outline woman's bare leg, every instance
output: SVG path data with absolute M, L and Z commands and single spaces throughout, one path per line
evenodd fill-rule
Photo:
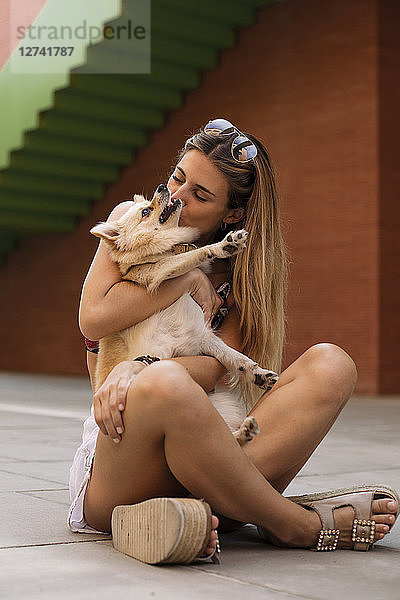
M 306 547 L 313 545 L 321 525 L 316 513 L 308 511 L 284 498 L 270 484 L 237 444 L 226 425 L 200 386 L 196 384 L 182 366 L 172 361 L 162 361 L 147 367 L 142 371 L 129 391 L 124 417 L 125 430 L 119 445 L 114 444 L 109 437 L 99 434 L 92 476 L 85 500 L 85 516 L 88 523 L 94 527 L 106 531 L 110 529 L 111 512 L 116 505 L 134 503 L 151 497 L 167 495 L 185 495 L 188 489 L 194 496 L 205 498 L 217 512 L 235 520 L 254 523 L 268 529 L 283 542 Z M 351 536 L 351 520 L 342 525 L 345 535 Z
M 357 379 L 356 367 L 349 355 L 336 345 L 325 343 L 312 346 L 282 373 L 279 380 L 272 390 L 264 394 L 251 412 L 256 418 L 260 427 L 260 434 L 242 448 L 245 453 L 276 490 L 282 493 L 307 461 L 334 423 L 353 392 Z M 242 524 L 218 514 L 221 531 L 234 530 Z M 379 533 L 383 538 L 384 527 L 393 523 L 392 519 L 387 514 L 375 516 Z M 351 509 L 343 509 L 340 518 L 345 521 L 353 518 Z M 374 503 L 373 511 L 388 513 L 382 504 Z
M 329 431 L 353 392 L 357 379 L 356 366 L 348 354 L 336 345 L 325 343 L 321 343 L 311 347 L 282 373 L 279 380 L 272 390 L 264 394 L 251 412 L 256 418 L 260 427 L 260 434 L 250 443 L 245 446 L 244 450 L 251 460 L 277 490 L 283 492 Z
M 243 447 L 244 452 L 263 474 L 273 487 L 282 493 L 293 479 L 331 428 L 354 389 L 357 377 L 357 372 L 354 362 L 342 349 L 332 344 L 317 344 L 306 351 L 282 373 L 272 390 L 264 394 L 250 413 L 255 416 L 260 427 L 259 435 Z M 219 515 L 221 530 L 232 530 L 242 525 Z
M 99 433 L 91 481 L 85 496 L 85 517 L 90 526 L 109 532 L 111 513 L 115 505 L 135 503 L 151 497 L 167 495 L 187 495 L 187 490 L 195 496 L 205 498 L 215 510 L 232 518 L 272 527 L 284 541 L 295 538 L 303 545 L 312 545 L 318 529 L 317 522 L 312 526 L 309 512 L 285 499 L 269 485 L 263 476 L 242 451 L 218 412 L 214 408 L 202 388 L 196 384 L 182 366 L 171 361 L 161 361 L 143 369 L 129 390 L 124 417 L 125 430 L 120 443 L 116 444 L 107 436 Z

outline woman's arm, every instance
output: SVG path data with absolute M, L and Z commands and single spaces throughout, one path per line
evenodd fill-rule
M 89 339 L 96 340 L 131 326 L 146 319 L 153 314 L 169 306 L 185 293 L 191 293 L 193 297 L 201 306 L 207 319 L 219 308 L 221 301 L 205 274 L 196 269 L 178 277 L 162 282 L 156 294 L 151 295 L 143 286 L 127 281 L 121 281 L 121 275 L 117 266 L 110 258 L 105 242 L 101 241 L 86 278 L 83 286 L 79 311 L 79 325 L 82 333 Z M 133 202 L 129 201 L 118 205 L 109 216 L 108 221 L 114 221 L 121 217 L 131 206 Z

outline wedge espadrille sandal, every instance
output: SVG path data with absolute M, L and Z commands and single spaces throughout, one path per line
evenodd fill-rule
M 174 563 L 187 564 L 199 560 L 212 560 L 212 562 L 219 563 L 218 555 L 220 551 L 218 540 L 216 549 L 212 554 L 204 556 L 211 533 L 211 519 L 212 515 L 210 506 L 204 501 L 192 498 L 155 498 L 133 505 L 121 505 L 114 508 L 111 520 L 113 547 L 123 553 L 148 564 Z
M 358 551 L 368 551 L 374 542 L 375 522 L 372 518 L 372 500 L 386 498 L 397 501 L 398 507 L 395 519 L 399 516 L 399 496 L 394 489 L 385 485 L 371 484 L 347 488 L 338 489 L 324 492 L 298 496 L 289 496 L 288 499 L 301 505 L 316 511 L 319 516 L 322 525 L 316 545 L 310 550 L 323 551 L 332 551 L 336 549 L 340 540 L 340 530 L 335 527 L 334 518 L 334 509 L 350 506 L 354 509 L 355 515 L 352 526 L 352 540 L 350 545 L 341 545 L 341 549 L 352 549 Z M 258 527 L 258 531 L 261 537 L 267 541 L 276 545 L 280 545 L 272 535 L 263 528 Z

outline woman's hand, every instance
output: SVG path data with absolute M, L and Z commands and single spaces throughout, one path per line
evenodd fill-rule
M 223 303 L 222 299 L 215 290 L 213 285 L 205 273 L 200 268 L 196 268 L 189 272 L 192 277 L 192 281 L 189 292 L 192 297 L 199 305 L 202 309 L 206 321 L 209 325 L 213 317 L 216 314 Z
M 95 421 L 104 435 L 109 435 L 117 444 L 121 439 L 121 435 L 124 431 L 124 427 L 122 417 L 122 413 L 126 405 L 126 397 L 128 389 L 137 374 L 146 366 L 142 363 L 133 361 L 123 361 L 114 367 L 103 384 L 93 396 L 94 414 Z

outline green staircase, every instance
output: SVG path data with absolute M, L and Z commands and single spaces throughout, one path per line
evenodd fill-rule
M 184 93 L 199 86 L 202 72 L 217 66 L 220 50 L 235 45 L 235 30 L 254 24 L 257 9 L 275 0 L 151 0 L 151 74 L 116 74 L 86 73 L 84 68 L 72 69 L 68 86 L 54 91 L 54 104 L 51 109 L 40 112 L 38 128 L 25 131 L 23 148 L 10 150 L 8 166 L 0 171 L 0 264 L 15 247 L 20 237 L 26 235 L 73 231 L 80 217 L 89 213 L 92 203 L 104 195 L 106 185 L 119 180 L 121 168 L 133 162 L 136 149 L 146 145 L 152 132 L 162 127 L 168 112 L 182 106 Z M 94 70 L 100 70 L 107 59 L 107 42 L 102 42 L 88 48 L 87 63 Z M 118 59 L 123 62 L 129 47 L 121 41 Z M 129 14 L 130 0 L 123 0 L 123 15 Z

